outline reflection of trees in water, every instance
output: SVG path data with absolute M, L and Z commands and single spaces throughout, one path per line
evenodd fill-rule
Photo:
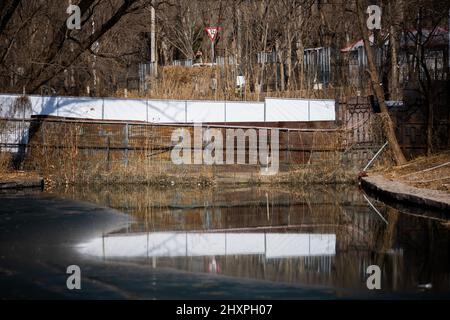
M 342 215 L 342 210 L 337 204 L 353 203 L 355 198 L 351 196 L 355 191 L 351 189 L 344 192 L 333 189 L 325 189 L 299 190 L 294 192 L 261 188 L 186 190 L 165 190 L 143 187 L 128 187 L 123 188 L 103 188 L 99 190 L 81 189 L 72 188 L 66 191 L 65 195 L 74 198 L 86 200 L 127 212 L 131 215 L 148 223 L 149 230 L 192 230 L 267 227 L 305 228 L 309 225 L 315 225 L 319 227 L 319 232 L 351 222 Z M 361 207 L 363 202 L 359 200 Z
M 432 282 L 434 286 L 448 289 L 449 277 L 449 230 L 441 227 L 438 223 L 400 213 L 395 209 L 376 203 L 387 224 L 368 206 L 362 195 L 357 189 L 341 187 L 291 190 L 260 187 L 232 189 L 222 188 L 200 190 L 158 189 L 141 187 L 127 187 L 103 188 L 99 190 L 68 190 L 65 196 L 91 201 L 127 212 L 142 222 L 130 227 L 129 232 L 179 231 L 274 232 L 291 232 L 336 235 L 336 255 L 328 257 L 298 257 L 275 259 L 267 259 L 262 255 L 215 256 L 220 273 L 238 277 L 307 284 L 328 285 L 337 287 L 366 289 L 367 267 L 373 264 L 379 265 L 383 273 L 382 288 L 386 290 L 402 290 L 415 287 L 420 283 Z M 157 265 L 179 268 L 191 271 L 208 272 L 212 257 L 157 258 Z
M 364 282 L 367 276 L 365 272 L 367 266 L 374 264 L 380 266 L 382 273 L 382 288 L 386 290 L 418 290 L 418 285 L 431 283 L 436 290 L 449 291 L 450 269 L 449 257 L 450 237 L 450 232 L 444 228 L 438 222 L 422 217 L 408 215 L 388 206 L 379 206 L 385 219 L 388 223 L 378 223 L 371 226 L 370 233 L 372 237 L 368 239 L 367 247 L 360 252 L 354 251 L 351 255 L 359 255 L 361 266 L 359 270 L 353 265 L 349 268 L 346 261 L 349 257 L 338 262 L 338 256 L 335 263 L 342 266 L 337 269 L 342 269 L 340 282 L 344 283 L 349 281 L 348 277 L 360 277 L 360 281 Z

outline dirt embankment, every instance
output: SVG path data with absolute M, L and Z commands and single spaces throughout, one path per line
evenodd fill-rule
M 31 172 L 16 171 L 12 172 L 7 172 L 3 171 L 5 172 L 0 172 L 0 190 L 9 189 L 37 188 L 42 188 L 44 183 L 42 178 L 37 173 Z
M 450 212 L 450 152 L 440 154 L 430 157 L 423 157 L 410 162 L 405 165 L 370 173 L 368 177 L 363 177 L 361 183 L 363 188 L 381 197 L 397 202 L 405 204 Z
M 448 193 L 450 197 L 450 151 L 435 156 L 418 158 L 410 162 L 405 165 L 396 167 L 377 173 L 390 180 L 394 180 L 410 186 L 422 189 L 426 189 L 442 191 Z

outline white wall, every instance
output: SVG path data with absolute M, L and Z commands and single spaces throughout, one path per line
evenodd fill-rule
M 182 123 L 186 122 L 186 101 L 156 100 L 148 100 L 148 122 L 161 123 Z
M 225 102 L 214 102 L 188 101 L 187 106 L 187 122 L 191 123 L 218 122 L 225 122 Z
M 309 121 L 309 114 L 308 101 L 304 100 L 291 100 L 277 99 L 268 98 L 266 101 L 266 121 L 270 122 L 287 121 Z
M 264 122 L 264 103 L 240 102 L 226 102 L 226 122 Z
M 147 100 L 124 100 L 108 99 L 104 99 L 104 111 L 103 115 L 105 120 L 122 120 L 124 119 L 132 121 L 147 121 Z
M 277 99 L 268 97 L 264 103 L 250 102 L 199 101 L 155 100 L 76 97 L 61 97 L 29 96 L 33 109 L 24 115 L 27 119 L 32 115 L 48 115 L 64 117 L 101 120 L 144 121 L 156 123 L 228 122 L 232 123 L 241 122 L 286 122 L 309 121 L 335 121 L 335 102 L 331 100 Z M 18 112 L 12 113 L 14 102 L 19 96 L 15 95 L 0 95 L 0 117 L 23 118 L 23 113 Z

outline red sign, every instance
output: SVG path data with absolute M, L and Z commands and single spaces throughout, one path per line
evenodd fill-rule
M 221 27 L 209 27 L 205 28 L 205 30 L 207 33 L 212 42 L 214 42 L 218 35 L 218 34 L 221 29 Z

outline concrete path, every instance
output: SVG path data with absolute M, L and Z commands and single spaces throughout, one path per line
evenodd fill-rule
M 450 194 L 440 191 L 416 188 L 397 181 L 390 180 L 382 176 L 377 175 L 377 176 L 366 177 L 362 178 L 361 183 L 362 187 L 382 196 L 387 197 L 393 200 L 412 205 L 418 205 L 423 207 L 446 211 L 450 214 Z

